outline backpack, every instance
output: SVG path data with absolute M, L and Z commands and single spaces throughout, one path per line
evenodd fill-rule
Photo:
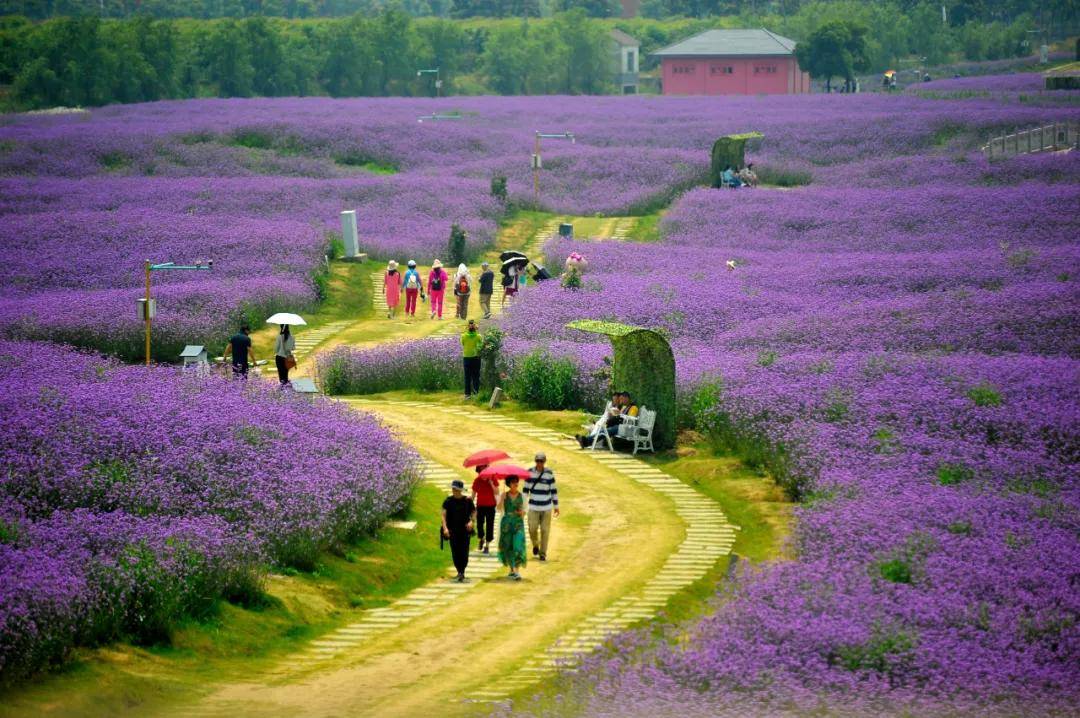
M 468 294 L 470 290 L 468 282 L 464 277 L 459 280 L 458 285 L 458 293 L 463 295 L 464 294 Z
M 443 289 L 443 275 L 440 271 L 440 273 L 435 275 L 432 281 L 431 286 L 432 291 L 438 291 Z
M 411 272 L 407 274 L 406 284 L 406 288 L 411 289 L 415 289 L 419 287 L 419 280 L 418 276 L 415 272 Z

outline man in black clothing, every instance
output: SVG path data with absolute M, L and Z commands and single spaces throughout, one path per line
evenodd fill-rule
M 469 558 L 470 541 L 475 519 L 476 511 L 473 501 L 464 495 L 464 482 L 455 478 L 451 483 L 452 495 L 444 500 L 442 507 L 442 535 L 449 540 L 454 564 L 458 572 L 456 581 L 460 583 L 465 581 L 465 571 Z
M 479 300 L 484 319 L 488 319 L 491 317 L 490 304 L 493 293 L 494 275 L 493 271 L 491 271 L 487 262 L 483 262 L 481 266 L 482 272 L 479 277 Z
M 250 327 L 246 324 L 242 324 L 239 332 L 231 337 L 224 353 L 224 357 L 232 356 L 231 366 L 234 377 L 242 379 L 247 379 L 249 361 L 254 364 L 255 359 L 252 347 L 252 341 L 250 337 Z

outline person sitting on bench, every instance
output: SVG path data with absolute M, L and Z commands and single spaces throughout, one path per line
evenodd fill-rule
M 600 433 L 602 428 L 606 426 L 609 436 L 614 436 L 619 425 L 625 421 L 627 417 L 636 417 L 638 413 L 638 407 L 634 405 L 628 392 L 617 392 L 613 397 L 611 409 L 607 415 L 599 418 L 590 434 L 575 436 L 583 449 L 589 447 Z
M 740 187 L 742 183 L 736 175 L 732 167 L 729 164 L 724 170 L 721 177 L 723 186 L 734 188 Z

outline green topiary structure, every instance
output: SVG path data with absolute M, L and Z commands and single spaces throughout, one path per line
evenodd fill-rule
M 710 174 L 711 186 L 715 188 L 721 187 L 721 175 L 727 165 L 737 169 L 745 166 L 745 145 L 748 140 L 762 138 L 763 134 L 756 132 L 736 134 L 721 137 L 714 142 L 711 152 L 711 163 Z
M 613 389 L 629 392 L 636 404 L 657 412 L 653 437 L 656 450 L 674 447 L 676 438 L 676 414 L 675 361 L 671 347 L 663 335 L 653 330 L 614 322 L 590 320 L 579 320 L 566 324 L 570 328 L 608 336 L 613 346 Z

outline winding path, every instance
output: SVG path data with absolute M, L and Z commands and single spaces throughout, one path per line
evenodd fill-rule
M 481 448 L 499 446 L 527 466 L 536 450 L 545 450 L 557 475 L 564 512 L 555 524 L 548 562 L 530 562 L 520 583 L 507 580 L 494 554 L 471 553 L 468 584 L 454 583 L 448 554 L 446 576 L 421 587 L 385 607 L 360 612 L 353 622 L 319 638 L 267 671 L 250 675 L 245 681 L 215 686 L 207 696 L 177 713 L 186 716 L 226 716 L 453 715 L 474 713 L 482 704 L 505 701 L 515 693 L 536 686 L 560 668 L 572 666 L 608 638 L 637 623 L 655 618 L 671 597 L 706 575 L 733 547 L 736 531 L 715 502 L 651 465 L 627 455 L 582 451 L 574 440 L 550 430 L 483 409 L 416 402 L 344 398 L 351 407 L 375 413 L 422 453 L 425 481 L 446 490 L 452 477 L 471 478 L 459 465 L 461 457 Z M 380 270 L 373 274 L 375 317 L 357 322 L 336 322 L 298 337 L 298 349 L 310 354 L 348 339 L 374 321 L 382 331 L 375 343 L 458 333 L 458 321 L 386 321 Z M 565 218 L 556 216 L 528 237 L 524 251 L 536 254 Z M 629 228 L 613 220 L 605 231 L 623 239 Z
M 419 402 L 345 399 L 354 408 L 377 413 L 424 454 L 425 480 L 445 488 L 452 477 L 467 477 L 467 470 L 456 469 L 462 455 L 483 446 L 498 445 L 523 464 L 538 450 L 545 451 L 558 478 L 564 513 L 556 522 L 547 563 L 530 562 L 520 583 L 507 580 L 493 556 L 473 552 L 466 585 L 449 582 L 450 575 L 417 589 L 385 608 L 365 611 L 352 622 L 285 659 L 267 673 L 252 674 L 245 682 L 224 685 L 178 714 L 191 716 L 276 715 L 334 716 L 343 715 L 455 715 L 475 712 L 479 704 L 508 699 L 511 693 L 536 685 L 561 667 L 571 665 L 616 632 L 654 617 L 672 596 L 706 574 L 731 548 L 738 528 L 730 524 L 714 502 L 661 471 L 629 456 L 580 451 L 575 442 L 550 430 L 484 410 Z

